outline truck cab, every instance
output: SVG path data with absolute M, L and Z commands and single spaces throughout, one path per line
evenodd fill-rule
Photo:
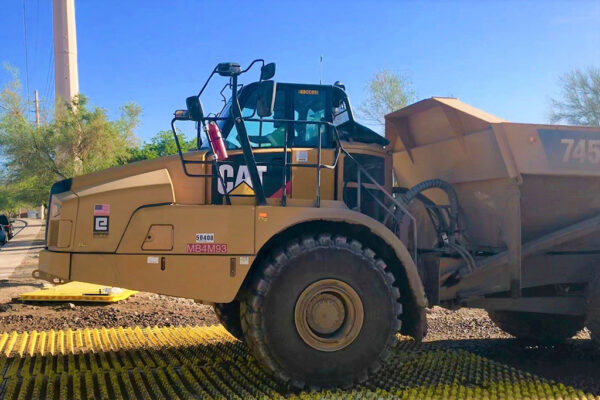
M 385 177 L 384 166 L 389 155 L 383 147 L 388 144 L 387 139 L 365 126 L 357 122 L 343 86 L 338 82 L 332 85 L 277 83 L 272 116 L 268 122 L 255 118 L 259 81 L 242 87 L 238 96 L 243 118 L 248 118 L 245 125 L 265 194 L 268 199 L 282 199 L 284 203 L 291 199 L 314 199 L 316 194 L 316 173 L 310 174 L 301 164 L 308 166 L 316 164 L 319 148 L 324 163 L 334 164 L 336 152 L 336 140 L 341 140 L 354 149 L 353 153 L 362 159 L 377 176 L 381 185 L 391 190 L 391 174 Z M 218 123 L 229 157 L 218 166 L 223 182 L 213 178 L 207 192 L 211 198 L 207 201 L 213 204 L 222 204 L 226 193 L 238 204 L 244 203 L 243 197 L 252 202 L 254 193 L 231 111 L 231 98 L 220 113 Z M 352 208 L 356 208 L 356 171 L 349 165 L 344 173 L 345 162 L 342 155 L 341 162 L 330 169 L 322 171 L 321 200 L 342 200 Z M 332 126 L 338 128 L 339 138 L 335 137 Z M 285 194 L 282 180 L 285 169 Z M 362 204 L 368 204 L 369 200 L 364 198 Z M 288 154 L 285 162 L 282 154 Z M 204 149 L 209 143 L 203 142 Z

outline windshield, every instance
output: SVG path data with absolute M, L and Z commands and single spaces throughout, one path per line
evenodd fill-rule
M 246 120 L 245 125 L 252 148 L 284 147 L 287 122 L 250 121 Z M 231 108 L 231 99 L 229 99 L 219 117 L 226 119 L 218 122 L 218 124 L 225 138 L 226 149 L 237 149 L 241 148 L 238 139 L 237 130 L 231 119 L 229 119 Z M 240 102 L 242 106 L 242 116 L 245 118 L 260 119 L 256 113 L 257 95 L 257 85 L 249 85 L 239 94 Z M 273 116 L 268 119 L 285 119 L 285 90 L 278 89 L 276 95 Z
M 252 148 L 261 148 L 284 147 L 287 135 L 289 135 L 288 146 L 295 147 L 318 147 L 319 130 L 323 134 L 322 141 L 322 147 L 331 147 L 332 143 L 331 132 L 329 128 L 318 123 L 326 121 L 326 115 L 332 111 L 327 105 L 327 97 L 325 89 L 314 87 L 305 88 L 294 85 L 290 87 L 285 84 L 278 84 L 276 92 L 273 115 L 263 120 L 258 117 L 256 110 L 258 85 L 252 84 L 244 87 L 239 93 L 239 98 L 242 115 L 245 120 L 245 125 Z M 237 130 L 230 117 L 232 101 L 230 97 L 218 116 L 224 120 L 217 121 L 223 135 L 227 149 L 241 149 L 237 134 Z M 300 122 L 296 123 L 290 121 L 308 121 L 313 123 Z M 245 118 L 256 119 L 251 121 Z

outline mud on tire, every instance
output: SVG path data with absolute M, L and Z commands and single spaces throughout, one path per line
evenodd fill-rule
M 347 387 L 353 384 L 363 382 L 371 375 L 376 373 L 392 355 L 392 350 L 397 344 L 396 334 L 400 329 L 400 320 L 402 312 L 399 289 L 395 285 L 395 279 L 383 261 L 375 257 L 375 253 L 356 240 L 350 240 L 345 237 L 322 234 L 317 237 L 307 237 L 299 241 L 292 241 L 273 252 L 273 256 L 263 264 L 253 277 L 249 291 L 241 305 L 242 326 L 247 344 L 253 354 L 262 364 L 279 378 L 297 388 L 312 387 Z M 315 336 L 329 331 L 327 323 L 333 321 L 341 327 L 330 334 L 338 334 L 347 322 L 339 322 L 342 314 L 347 321 L 352 312 L 346 307 L 327 322 L 314 321 L 322 314 L 309 311 L 305 314 L 295 310 L 303 310 L 305 294 L 314 286 L 327 281 L 341 282 L 342 287 L 347 284 L 358 296 L 364 311 L 362 325 L 352 340 L 341 348 L 335 348 L 336 344 L 326 343 L 322 346 L 333 346 L 331 350 L 324 350 L 306 338 L 307 330 L 313 329 L 310 321 L 317 326 Z M 324 292 L 308 301 L 309 308 L 336 309 L 336 301 L 328 298 L 331 294 Z M 302 325 L 303 315 L 308 315 L 306 325 Z M 327 341 L 325 333 L 317 339 Z M 341 340 L 348 340 L 353 336 L 344 336 Z
M 213 305 L 213 309 L 219 321 L 230 334 L 240 341 L 244 341 L 244 334 L 241 326 L 240 313 L 240 305 L 239 301 L 235 300 L 229 303 L 216 303 Z
M 543 344 L 554 344 L 561 343 L 573 336 L 583 328 L 585 323 L 584 317 L 580 316 L 562 315 L 497 310 L 495 311 L 488 311 L 489 317 L 499 328 L 517 338 L 520 339 Z

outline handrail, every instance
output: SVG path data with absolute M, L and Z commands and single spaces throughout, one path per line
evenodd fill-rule
M 383 193 L 386 197 L 406 215 L 409 217 L 413 225 L 413 241 L 414 245 L 413 252 L 413 258 L 415 263 L 417 263 L 418 252 L 417 231 L 417 223 L 416 219 L 408 210 L 405 204 L 392 196 L 384 187 L 379 184 L 355 158 L 343 148 L 343 147 L 340 143 L 340 148 L 347 158 L 353 161 L 359 170 L 359 177 L 363 174 L 367 177 L 371 184 L 375 185 L 377 189 Z M 376 201 L 386 212 L 391 213 L 388 207 L 384 204 L 371 193 L 369 189 L 365 188 L 367 193 L 373 197 Z M 363 181 L 358 182 L 359 194 L 360 197 L 360 190 L 364 185 Z M 394 219 L 399 222 L 398 216 L 393 215 Z

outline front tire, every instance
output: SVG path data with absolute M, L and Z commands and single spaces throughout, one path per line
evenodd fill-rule
M 489 317 L 499 328 L 517 338 L 523 340 L 545 344 L 556 344 L 561 343 L 577 334 L 584 326 L 585 322 L 582 316 L 561 315 L 525 312 L 507 311 L 498 311 L 488 311 Z
M 274 252 L 272 259 L 264 263 L 254 277 L 248 295 L 241 304 L 242 325 L 247 345 L 258 360 L 279 378 L 298 388 L 311 387 L 344 387 L 363 382 L 371 375 L 376 373 L 392 355 L 392 349 L 397 343 L 396 334 L 399 330 L 402 310 L 399 290 L 395 285 L 394 277 L 382 260 L 375 258 L 375 253 L 356 240 L 349 240 L 345 237 L 322 234 L 317 237 L 309 237 L 299 241 L 293 241 Z

